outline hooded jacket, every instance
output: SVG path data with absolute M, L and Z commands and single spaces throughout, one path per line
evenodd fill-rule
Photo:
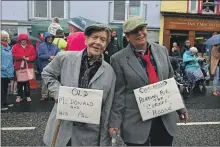
M 41 71 L 42 72 L 45 67 L 50 63 L 50 56 L 56 56 L 56 55 L 59 51 L 59 47 L 58 49 L 57 45 L 53 44 L 54 36 L 51 34 L 47 32 L 44 33 L 45 41 L 46 42 L 44 42 L 39 45 L 38 51 L 38 55 L 39 65 L 40 63 L 39 67 Z M 47 38 L 49 37 L 53 37 L 53 39 L 51 43 L 47 42 Z
M 14 69 L 13 62 L 13 58 L 11 50 L 11 48 L 7 43 L 7 46 L 3 46 L 1 43 L 2 52 L 1 50 L 1 77 L 4 78 L 10 78 L 14 77 Z
M 18 37 L 17 43 L 13 46 L 12 51 L 13 56 L 14 60 L 14 66 L 15 70 L 19 70 L 21 67 L 21 63 L 23 59 L 24 61 L 24 57 L 28 57 L 30 59 L 26 62 L 28 63 L 28 68 L 33 68 L 34 66 L 33 67 L 33 62 L 36 58 L 36 52 L 27 34 L 20 34 Z M 25 47 L 25 48 L 22 47 L 20 43 L 21 40 L 26 40 L 28 41 L 26 46 Z
M 77 32 L 70 34 L 67 38 L 67 51 L 80 51 L 86 48 L 85 39 L 85 37 L 84 32 Z

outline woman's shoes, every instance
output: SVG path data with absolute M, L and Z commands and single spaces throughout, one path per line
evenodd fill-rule
M 31 102 L 31 98 L 29 97 L 27 97 L 27 102 Z
M 21 97 L 17 97 L 16 99 L 16 103 L 20 103 L 22 101 Z
M 214 96 L 219 96 L 220 94 L 219 92 L 215 91 L 213 91 L 212 94 Z

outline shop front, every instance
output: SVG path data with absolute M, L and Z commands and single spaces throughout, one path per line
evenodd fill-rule
M 205 16 L 205 17 L 197 15 L 187 14 L 183 15 L 164 15 L 164 24 L 163 41 L 163 45 L 167 47 L 170 50 L 172 47 L 173 42 L 177 42 L 177 43 L 181 50 L 182 50 L 183 47 L 186 40 L 190 40 L 192 46 L 196 46 L 200 52 L 204 53 L 205 52 L 204 42 L 213 35 L 216 34 L 220 34 L 220 17 L 212 15 L 212 17 Z

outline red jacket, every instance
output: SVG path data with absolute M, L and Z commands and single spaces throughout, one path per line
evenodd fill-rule
M 18 42 L 13 46 L 12 51 L 13 56 L 14 60 L 14 66 L 15 70 L 19 70 L 20 69 L 22 60 L 24 60 L 24 57 L 28 57 L 30 59 L 26 62 L 28 63 L 28 68 L 33 68 L 34 66 L 33 67 L 33 62 L 36 58 L 36 52 L 27 35 L 28 34 L 20 34 L 18 37 Z M 25 48 L 22 47 L 20 43 L 20 40 L 27 40 L 28 42 L 28 43 Z
M 70 34 L 67 38 L 67 51 L 80 51 L 86 48 L 85 39 L 85 37 L 84 32 L 77 32 Z

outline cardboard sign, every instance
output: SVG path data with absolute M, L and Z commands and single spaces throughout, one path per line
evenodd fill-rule
M 86 89 L 80 88 L 61 86 L 60 85 L 58 100 L 57 113 L 56 118 L 58 119 L 72 121 L 86 123 L 94 124 L 98 124 L 100 123 L 101 111 L 103 95 L 103 91 L 101 90 Z
M 143 121 L 151 119 L 180 109 L 184 108 L 184 104 L 180 93 L 175 80 L 176 79 L 172 78 L 154 84 L 145 86 L 134 90 L 134 92 L 142 118 Z

